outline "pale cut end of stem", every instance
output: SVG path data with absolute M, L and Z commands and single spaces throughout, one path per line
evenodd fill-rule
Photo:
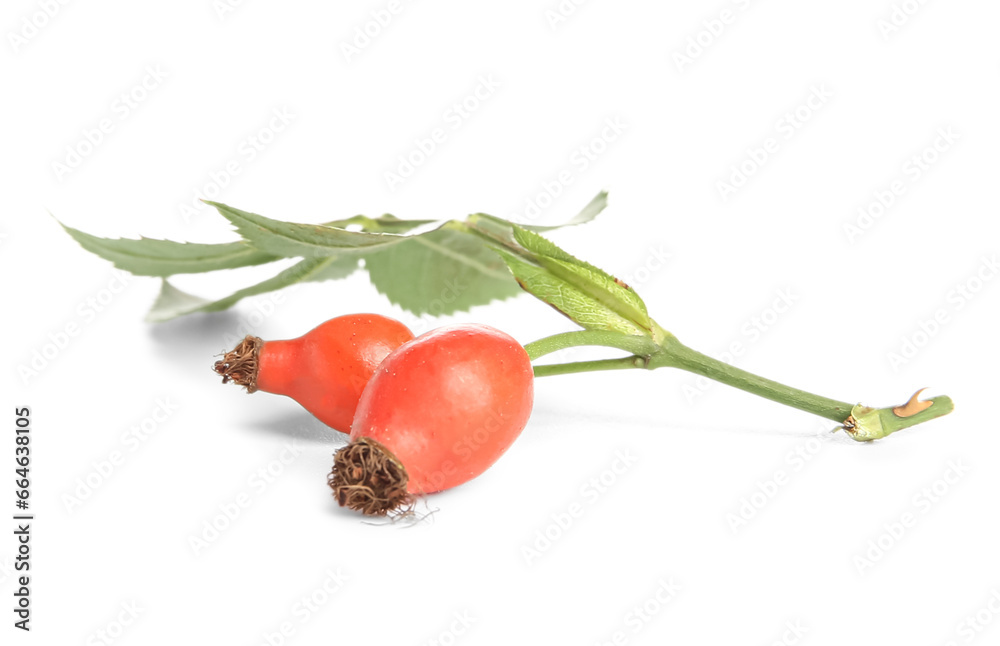
M 927 388 L 922 388 L 913 394 L 906 404 L 893 408 L 893 413 L 898 417 L 903 418 L 910 417 L 927 409 L 934 404 L 930 401 L 919 401 L 919 395 Z
M 406 513 L 412 506 L 415 498 L 407 492 L 408 476 L 405 468 L 387 447 L 372 439 L 361 437 L 335 452 L 333 469 L 329 475 L 328 482 L 339 505 L 350 508 L 371 516 L 384 516 L 394 513 Z
M 925 401 L 918 400 L 923 388 L 912 395 L 907 403 L 896 407 L 877 409 L 859 404 L 852 408 L 851 414 L 842 425 L 852 439 L 863 442 L 881 439 L 895 432 L 948 414 L 954 410 L 954 404 L 950 398 L 942 395 Z
M 224 354 L 222 359 L 215 362 L 213 370 L 223 377 L 223 383 L 233 382 L 245 387 L 247 394 L 257 391 L 257 379 L 259 367 L 258 359 L 260 350 L 264 342 L 258 337 L 247 335 L 234 349 Z

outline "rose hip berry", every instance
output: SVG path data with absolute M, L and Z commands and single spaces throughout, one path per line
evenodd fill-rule
M 295 400 L 321 421 L 337 430 L 348 432 L 360 397 L 376 368 L 388 354 L 414 337 L 408 328 L 396 320 L 375 314 L 353 314 L 333 318 L 296 339 L 265 341 L 250 335 L 214 365 L 214 370 L 223 377 L 223 383 L 232 381 L 245 387 L 249 394 L 258 390 L 287 396 Z
M 529 357 L 523 347 L 507 334 L 485 325 L 464 325 L 435 329 L 399 347 L 382 362 L 364 390 L 352 425 L 350 444 L 337 452 L 333 469 L 328 480 L 340 505 L 381 516 L 410 503 L 414 496 L 449 489 L 475 478 L 496 462 L 518 436 L 527 423 L 533 404 L 533 372 Z

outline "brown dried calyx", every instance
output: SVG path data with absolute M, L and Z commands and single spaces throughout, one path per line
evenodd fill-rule
M 396 511 L 405 511 L 412 506 L 413 498 L 407 491 L 408 475 L 405 468 L 386 446 L 370 438 L 361 437 L 335 452 L 333 469 L 327 480 L 339 504 L 372 516 L 383 516 Z
M 247 394 L 257 391 L 258 359 L 260 349 L 264 342 L 260 338 L 248 335 L 232 350 L 225 354 L 222 359 L 214 363 L 214 371 L 223 377 L 223 383 L 233 382 L 246 388 Z

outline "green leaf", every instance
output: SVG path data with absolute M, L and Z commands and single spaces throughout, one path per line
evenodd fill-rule
M 314 282 L 344 278 L 358 269 L 359 260 L 356 256 L 332 257 L 304 259 L 274 276 L 261 282 L 239 290 L 228 296 L 214 301 L 207 300 L 184 292 L 176 288 L 166 280 L 162 281 L 161 292 L 147 316 L 147 321 L 158 322 L 197 312 L 212 312 L 227 309 L 244 298 L 272 291 L 307 281 Z
M 185 243 L 141 237 L 140 239 L 112 239 L 95 236 L 60 223 L 64 230 L 85 249 L 111 262 L 117 267 L 137 275 L 163 277 L 179 274 L 199 273 L 264 264 L 275 261 L 283 257 L 258 250 L 244 241 L 216 244 Z M 363 231 L 402 234 L 420 226 L 431 224 L 434 220 L 403 220 L 388 214 L 376 218 L 360 215 L 345 219 L 328 222 L 322 226 L 335 227 L 360 226 Z
M 513 234 L 515 241 L 535 256 L 541 265 L 624 318 L 647 330 L 652 327 L 645 304 L 632 288 L 604 271 L 567 253 L 550 241 L 538 234 L 513 225 Z
M 176 288 L 168 280 L 164 279 L 161 282 L 161 289 L 151 309 L 147 314 L 146 318 L 147 322 L 160 322 L 200 310 L 204 306 L 208 305 L 211 301 L 190 294 Z
M 452 221 L 435 230 L 411 237 L 398 244 L 366 255 L 366 267 L 373 285 L 392 302 L 414 313 L 447 314 L 518 295 L 518 285 L 510 280 L 510 273 L 494 252 L 480 237 L 467 233 L 461 223 Z M 584 223 L 596 217 L 607 204 L 607 193 L 602 191 L 576 216 L 564 225 L 535 227 L 541 231 Z M 512 223 L 483 213 L 469 216 L 470 223 L 484 218 L 496 224 L 509 240 L 513 241 Z M 433 221 L 420 221 L 421 225 Z M 413 222 L 394 219 L 398 222 Z
M 608 330 L 630 335 L 649 335 L 648 331 L 642 328 L 547 269 L 530 263 L 505 250 L 494 250 L 503 258 L 520 286 L 526 291 L 553 307 L 584 328 L 594 330 Z
M 146 238 L 134 239 L 111 239 L 94 236 L 65 225 L 61 226 L 85 249 L 111 262 L 120 269 L 139 275 L 164 277 L 175 274 L 195 273 L 263 264 L 277 260 L 276 256 L 258 250 L 243 242 L 216 244 L 183 243 Z
M 418 227 L 434 223 L 436 220 L 407 220 L 398 218 L 390 214 L 385 214 L 377 218 L 361 215 L 354 216 L 350 218 L 328 222 L 324 226 L 343 228 L 353 225 L 360 226 L 362 231 L 381 233 L 404 234 Z
M 177 274 L 204 272 L 263 264 L 287 257 L 303 260 L 273 277 L 217 300 L 207 300 L 184 292 L 165 281 L 148 318 L 156 322 L 191 313 L 224 310 L 244 298 L 303 282 L 342 278 L 357 269 L 359 261 L 364 258 L 373 285 L 395 303 L 414 313 L 447 314 L 520 293 L 506 266 L 479 233 L 458 221 L 404 220 L 388 214 L 373 218 L 361 215 L 317 225 L 282 222 L 213 202 L 208 202 L 232 223 L 245 240 L 221 244 L 199 244 L 150 239 L 107 239 L 64 227 L 84 248 L 137 275 L 165 277 Z M 606 193 L 600 193 L 577 215 L 562 227 L 592 220 L 606 205 Z M 482 223 L 491 223 L 507 245 L 516 245 L 511 224 L 505 220 L 482 215 Z M 531 229 L 550 231 L 558 226 L 536 226 Z M 416 229 L 434 226 L 438 227 L 415 234 Z M 357 226 L 361 231 L 346 230 Z
M 393 246 L 367 254 L 365 262 L 372 284 L 393 303 L 417 314 L 430 313 L 436 315 L 448 314 L 499 299 L 504 299 L 517 295 L 519 290 L 503 263 L 480 238 L 461 231 L 453 222 L 431 232 L 409 238 Z
M 657 333 L 647 311 L 645 304 L 632 288 L 604 271 L 571 255 L 541 235 L 500 218 L 483 214 L 477 214 L 470 217 L 468 225 L 471 229 L 494 243 L 497 249 L 507 252 L 503 258 L 509 262 L 510 257 L 519 258 L 521 262 L 543 269 L 557 279 L 547 283 L 545 288 L 530 293 L 545 300 L 544 294 L 550 294 L 552 285 L 563 284 L 573 287 L 575 291 L 591 299 L 599 308 L 588 306 L 579 311 L 566 306 L 576 302 L 575 296 L 569 301 L 557 303 L 546 301 L 585 327 L 592 327 L 593 311 L 606 310 L 613 312 L 617 318 L 625 319 L 638 329 L 645 330 L 644 334 L 653 335 Z M 612 327 L 595 329 L 618 329 L 618 322 L 613 322 Z M 538 282 L 537 272 L 532 272 L 533 281 Z
M 558 225 L 521 225 L 525 228 L 537 232 L 544 232 L 553 230 L 568 226 L 573 226 L 586 223 L 594 219 L 606 208 L 608 195 L 607 191 L 601 191 L 575 216 L 565 223 Z
M 321 224 L 302 224 L 275 220 L 215 202 L 206 202 L 214 207 L 235 226 L 238 232 L 254 247 L 262 251 L 284 257 L 304 257 L 308 258 L 338 256 L 348 253 L 360 253 L 377 247 L 392 245 L 407 238 L 396 234 L 353 231 Z

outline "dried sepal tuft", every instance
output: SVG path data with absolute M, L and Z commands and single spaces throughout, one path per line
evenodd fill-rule
M 234 349 L 224 354 L 222 360 L 216 361 L 213 368 L 215 372 L 223 377 L 223 383 L 233 382 L 246 388 L 246 393 L 254 393 L 257 389 L 257 378 L 259 367 L 259 354 L 263 341 L 258 337 L 247 335 Z
M 361 437 L 334 453 L 334 466 L 327 480 L 339 504 L 372 516 L 383 516 L 396 512 L 405 512 L 412 506 L 413 496 L 407 492 L 408 475 L 403 465 L 384 445 L 370 438 Z

